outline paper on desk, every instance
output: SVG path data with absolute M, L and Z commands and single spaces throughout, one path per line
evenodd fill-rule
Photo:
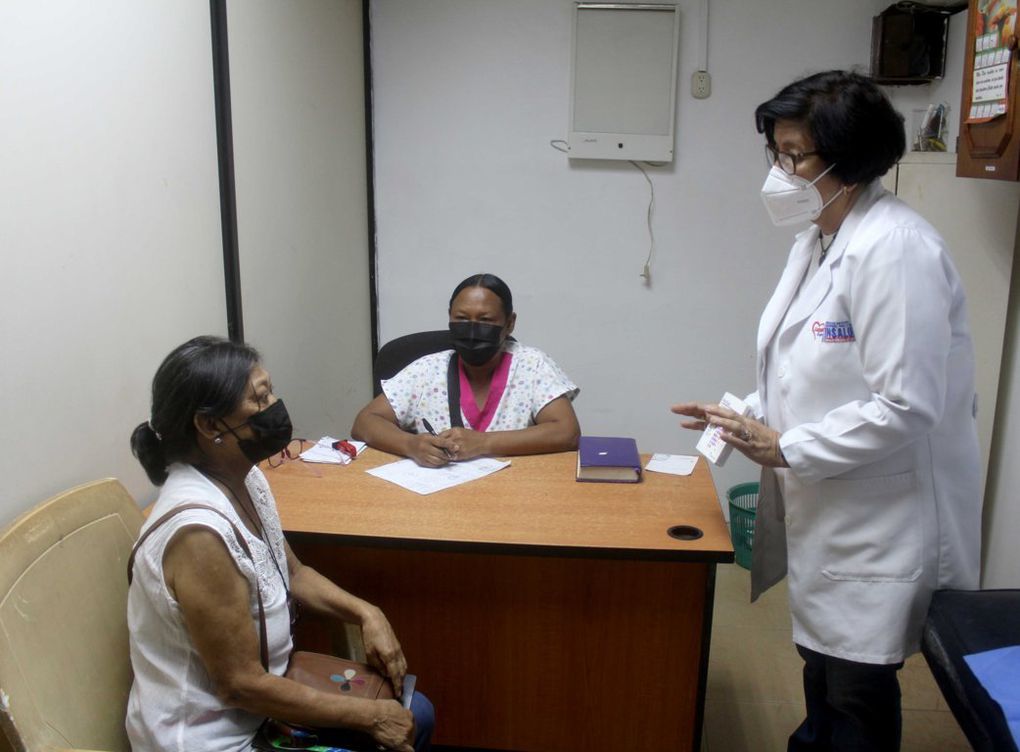
M 649 471 L 687 476 L 691 474 L 698 460 L 698 456 L 679 455 L 675 455 L 660 453 L 653 454 L 645 468 Z
M 486 458 L 477 459 L 461 462 L 453 462 L 438 468 L 423 468 L 410 459 L 405 459 L 371 469 L 365 472 L 387 481 L 394 483 L 419 494 L 425 495 L 481 478 L 509 466 L 512 462 Z
M 325 436 L 309 449 L 301 453 L 300 458 L 307 462 L 347 465 L 353 459 L 338 450 L 332 448 L 332 444 L 336 442 L 336 438 Z M 349 440 L 356 449 L 359 456 L 367 446 L 365 442 Z

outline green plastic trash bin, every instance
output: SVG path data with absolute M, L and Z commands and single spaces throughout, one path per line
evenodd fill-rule
M 732 544 L 734 548 L 736 563 L 746 569 L 751 570 L 752 552 L 756 510 L 759 492 L 759 482 L 745 482 L 732 487 L 726 492 L 729 506 L 730 532 Z

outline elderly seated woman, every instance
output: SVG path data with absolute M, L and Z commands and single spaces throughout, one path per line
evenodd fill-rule
M 417 692 L 408 711 L 395 700 L 372 700 L 322 692 L 283 677 L 291 651 L 291 603 L 297 603 L 314 614 L 360 626 L 368 660 L 390 680 L 399 698 L 407 664 L 390 624 L 380 609 L 345 591 L 299 561 L 284 538 L 273 495 L 258 463 L 282 451 L 291 440 L 291 423 L 284 403 L 274 395 L 270 379 L 253 348 L 216 337 L 198 337 L 173 350 L 160 366 L 153 381 L 151 419 L 137 427 L 130 438 L 133 452 L 161 492 L 136 544 L 128 600 L 131 658 L 134 676 L 125 723 L 133 751 L 238 752 L 249 749 L 265 717 L 302 725 L 346 729 L 374 748 L 418 752 L 427 749 L 434 719 L 431 703 Z
M 484 455 L 503 456 L 575 450 L 580 430 L 571 402 L 580 390 L 544 352 L 511 339 L 516 321 L 510 288 L 493 274 L 477 274 L 463 280 L 452 293 L 448 314 L 453 349 L 427 355 L 411 363 L 394 377 L 382 382 L 383 392 L 359 412 L 352 428 L 352 436 L 384 451 L 406 456 L 423 466 L 439 467 L 453 460 L 465 460 Z M 451 416 L 451 403 L 459 406 Z

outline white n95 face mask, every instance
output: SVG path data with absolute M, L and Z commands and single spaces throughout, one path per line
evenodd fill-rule
M 825 208 L 841 194 L 838 190 L 828 201 L 824 201 L 814 184 L 831 170 L 836 164 L 832 164 L 816 178 L 810 182 L 800 176 L 788 174 L 776 164 L 772 167 L 761 190 L 761 194 L 767 211 L 774 225 L 785 226 L 817 219 Z

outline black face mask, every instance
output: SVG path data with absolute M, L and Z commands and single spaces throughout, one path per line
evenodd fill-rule
M 243 423 L 233 428 L 227 425 L 227 430 L 237 438 L 239 447 L 247 459 L 255 464 L 283 450 L 291 440 L 293 428 L 287 409 L 282 400 L 279 399 L 270 406 L 253 415 Z M 235 429 L 247 424 L 255 434 L 254 438 L 245 439 L 237 436 Z
M 453 348 L 465 363 L 474 366 L 482 365 L 491 359 L 499 352 L 502 345 L 501 336 L 504 328 L 498 325 L 477 322 L 457 321 L 449 324 Z

